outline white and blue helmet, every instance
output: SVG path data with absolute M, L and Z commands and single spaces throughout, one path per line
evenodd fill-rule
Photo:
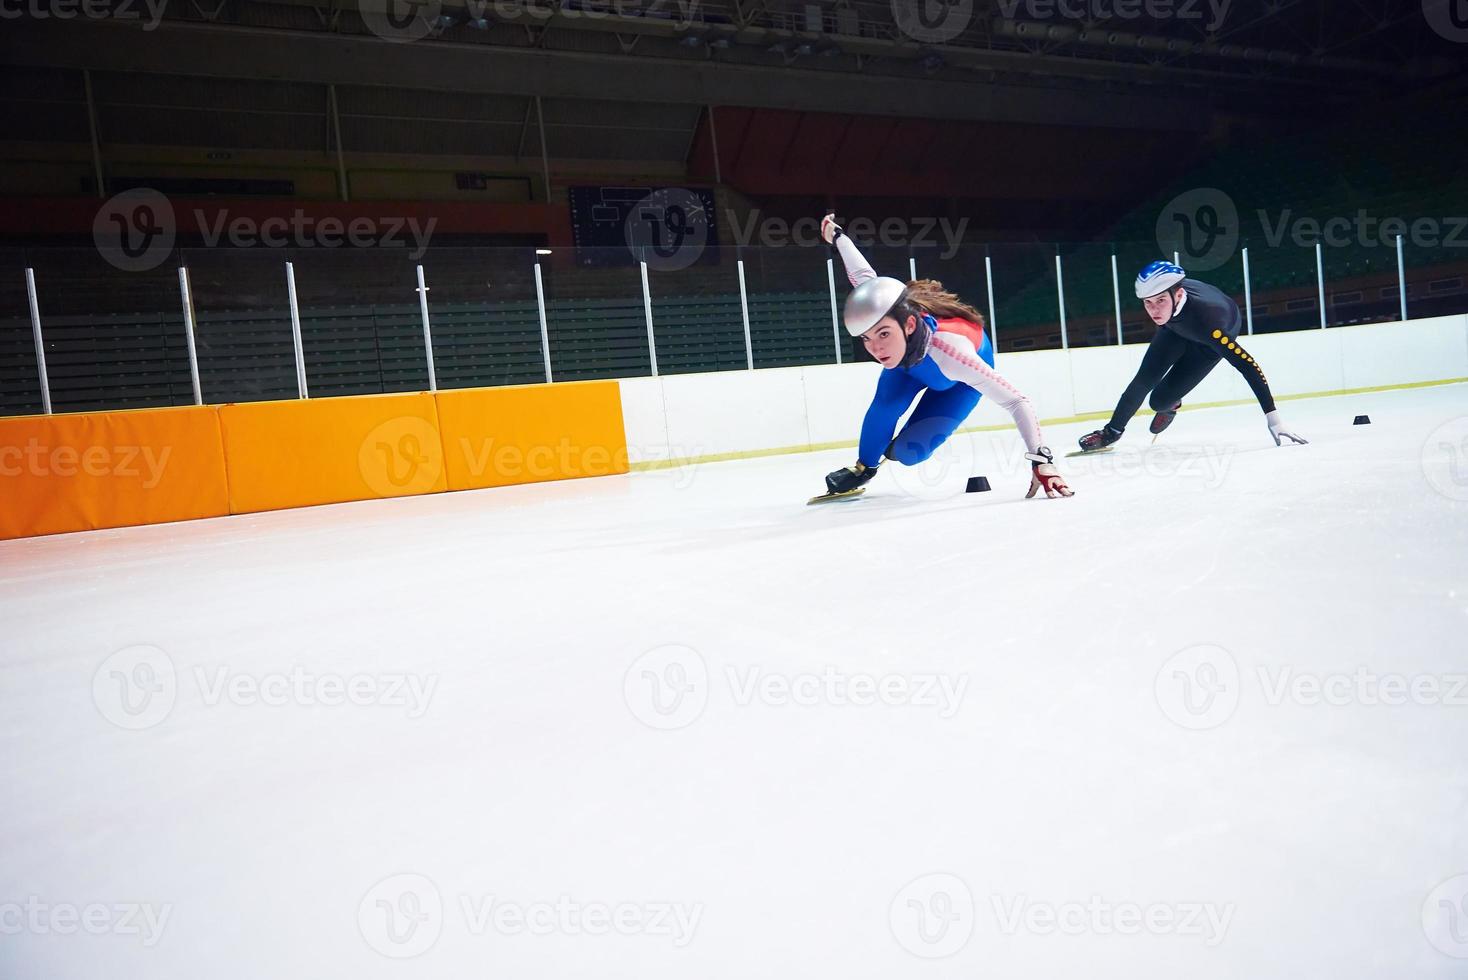
M 1155 261 L 1146 266 L 1138 276 L 1135 283 L 1136 296 L 1140 299 L 1147 299 L 1169 291 L 1177 287 L 1186 277 L 1186 272 L 1179 266 L 1174 263 L 1165 261 Z

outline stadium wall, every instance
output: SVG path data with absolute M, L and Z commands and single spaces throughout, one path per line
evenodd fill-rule
M 252 513 L 268 510 L 616 474 L 702 461 L 852 447 L 880 368 L 866 363 L 584 382 L 0 419 L 0 539 Z M 1280 398 L 1468 381 L 1468 314 L 1436 319 L 1245 337 Z M 1105 417 L 1140 361 L 1146 345 L 1003 354 L 997 364 L 1052 423 Z M 1212 373 L 1189 400 L 1189 407 L 1253 403 L 1252 394 L 1237 373 L 1225 367 Z M 964 431 L 1011 426 L 1002 410 L 982 403 Z

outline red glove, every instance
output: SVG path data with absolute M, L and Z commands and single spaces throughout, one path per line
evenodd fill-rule
M 1025 499 L 1033 498 L 1042 488 L 1048 498 L 1072 497 L 1075 493 L 1070 489 L 1054 464 L 1052 454 L 1048 448 L 1041 447 L 1034 453 L 1027 453 L 1025 457 L 1032 462 L 1032 483 Z

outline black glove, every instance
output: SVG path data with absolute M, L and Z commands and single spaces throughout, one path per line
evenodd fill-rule
M 830 473 L 825 478 L 829 493 L 833 494 L 850 492 L 868 483 L 876 474 L 878 466 L 868 467 L 858 461 L 851 466 Z

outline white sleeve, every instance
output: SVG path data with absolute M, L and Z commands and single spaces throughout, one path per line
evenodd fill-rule
M 942 373 L 952 380 L 969 385 L 1004 408 L 1013 418 L 1029 452 L 1033 453 L 1044 444 L 1040 426 L 1030 401 L 1012 385 L 979 357 L 970 339 L 960 334 L 939 331 L 932 335 L 929 353 Z
M 877 276 L 876 272 L 849 237 L 844 234 L 837 239 L 837 248 L 841 256 L 850 284 L 854 287 Z

